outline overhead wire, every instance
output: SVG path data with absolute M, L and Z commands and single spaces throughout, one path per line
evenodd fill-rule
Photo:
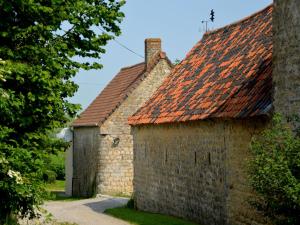
M 132 53 L 144 59 L 144 58 L 145 57 L 140 54 L 134 51 L 125 45 L 115 39 L 111 39 L 120 46 Z M 78 84 L 87 85 L 100 86 L 104 85 L 104 83 L 102 84 L 91 83 L 83 82 L 75 82 Z M 108 32 L 105 31 L 99 27 L 97 27 L 101 32 L 106 33 Z
M 145 59 L 143 58 L 145 57 L 140 54 L 136 52 L 120 42 L 113 38 L 112 40 L 120 46 L 132 53 L 138 56 L 140 56 L 138 57 Z M 107 34 L 108 33 L 99 27 L 97 27 L 101 32 L 102 30 L 102 32 Z

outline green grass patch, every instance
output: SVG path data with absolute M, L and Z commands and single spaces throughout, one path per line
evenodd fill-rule
M 108 209 L 104 212 L 114 217 L 130 222 L 131 224 L 140 225 L 196 225 L 196 223 L 191 222 L 181 219 L 170 216 L 158 214 L 139 211 L 135 210 L 136 209 L 131 209 L 124 207 L 118 207 L 120 208 L 116 208 Z
M 85 199 L 87 198 L 80 197 L 66 196 L 64 192 L 52 191 L 48 193 L 48 194 L 45 198 L 45 200 L 50 201 L 73 201 Z
M 65 181 L 63 180 L 57 180 L 53 183 L 47 183 L 46 185 L 46 189 L 48 193 L 46 197 L 45 196 L 45 200 L 54 201 L 73 201 L 85 199 L 85 198 L 78 197 L 68 196 L 65 195 Z
M 62 191 L 62 193 L 65 189 L 65 181 L 63 180 L 57 180 L 53 183 L 47 183 L 46 186 L 46 190 L 51 191 Z

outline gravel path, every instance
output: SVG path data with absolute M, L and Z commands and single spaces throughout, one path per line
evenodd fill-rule
M 48 202 L 43 206 L 47 211 L 51 213 L 56 220 L 62 222 L 67 222 L 76 223 L 79 225 L 129 225 L 129 223 L 123 221 L 109 216 L 103 213 L 106 208 L 112 208 L 125 205 L 129 199 L 125 198 L 119 198 L 106 196 L 97 197 L 97 198 L 72 201 L 56 201 Z

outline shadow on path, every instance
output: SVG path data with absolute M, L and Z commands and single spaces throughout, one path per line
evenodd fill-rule
M 56 220 L 63 222 L 68 222 L 75 223 L 79 225 L 129 225 L 129 223 L 112 217 L 103 213 L 106 209 L 111 208 L 124 206 L 128 200 L 127 198 L 121 198 L 106 196 L 100 196 L 96 198 L 85 199 L 72 201 L 50 201 L 45 203 L 44 207 L 47 211 L 51 213 Z
M 85 203 L 84 205 L 88 207 L 92 210 L 98 213 L 103 213 L 106 209 L 119 207 L 122 206 L 127 205 L 125 204 L 129 201 L 128 200 L 127 198 L 119 198 L 107 197 L 109 198 L 100 201 L 94 202 Z

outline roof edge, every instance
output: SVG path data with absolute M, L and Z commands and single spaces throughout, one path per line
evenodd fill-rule
M 265 11 L 266 11 L 270 8 L 273 7 L 273 3 L 260 10 L 248 16 L 236 21 L 232 23 L 216 29 L 211 31 L 205 32 L 203 36 L 203 38 L 210 35 L 217 33 L 227 28 L 228 29 L 241 23 L 245 22 L 253 17 L 254 17 L 260 14 Z
M 201 121 L 215 119 L 238 119 L 242 119 L 258 117 L 270 117 L 271 114 L 272 116 L 272 111 L 271 109 L 263 113 L 255 115 L 250 115 L 243 117 L 231 118 L 233 117 L 218 117 L 220 116 L 207 117 L 200 119 L 198 118 L 185 120 L 179 121 L 175 120 L 176 116 L 166 116 L 154 118 L 147 118 L 148 121 L 155 120 L 154 122 L 147 122 L 145 121 L 139 122 L 136 121 L 141 119 L 137 119 L 130 117 L 127 122 L 130 126 L 134 127 L 134 126 L 153 125 L 169 124 L 176 123 L 184 123 L 188 122 Z M 157 121 L 158 119 L 162 121 Z
M 74 122 L 73 120 L 73 123 L 69 126 L 74 127 L 89 127 L 98 126 L 98 127 L 102 124 L 98 122 L 99 123 L 86 123 L 76 124 L 76 120 L 79 119 L 81 114 L 86 111 L 91 104 L 93 104 L 94 101 L 96 101 L 96 99 L 115 77 L 117 75 L 123 70 L 132 68 L 136 66 L 138 66 L 144 64 L 144 62 L 139 62 L 141 63 L 137 63 L 133 65 L 122 67 L 116 74 L 108 83 L 100 92 L 87 107 L 86 109 L 81 112 Z M 107 115 L 109 116 L 112 114 Z M 145 70 L 144 68 L 143 72 Z M 107 119 L 106 117 L 105 121 Z
M 135 64 L 130 66 L 126 66 L 121 68 L 120 71 L 128 69 L 141 65 L 145 63 L 146 62 L 139 62 L 141 63 L 137 63 Z
M 165 52 L 161 51 L 160 50 L 153 58 L 149 67 L 146 67 L 146 64 L 144 69 L 141 73 L 141 74 L 145 74 L 141 76 L 129 86 L 129 90 L 128 91 L 124 96 L 123 100 L 117 104 L 113 110 L 111 112 L 106 118 L 105 120 L 101 121 L 99 121 L 97 126 L 101 126 L 117 109 L 127 98 L 135 89 L 140 83 L 140 82 L 144 80 L 147 76 L 154 68 L 159 62 L 161 59 L 165 59 L 171 68 L 175 67 L 174 66 L 167 56 Z M 135 66 L 139 65 L 140 64 L 136 64 Z M 126 67 L 129 68 L 131 67 Z
M 99 127 L 97 123 L 88 123 L 84 124 L 85 123 L 81 124 L 75 124 L 77 125 L 71 124 L 71 127 Z
M 150 61 L 149 66 L 145 67 L 145 72 L 148 72 L 154 69 L 154 68 L 158 63 L 161 59 L 165 59 L 171 68 L 175 67 L 174 66 L 173 64 L 167 56 L 165 52 L 161 51 L 157 53 Z
M 141 72 L 139 77 L 128 86 L 128 90 L 125 94 L 124 92 L 124 97 L 122 101 L 118 103 L 106 117 L 103 121 L 98 121 L 98 123 L 87 123 L 77 124 L 75 123 L 76 119 L 71 125 L 71 127 L 96 127 L 96 126 L 100 127 L 115 111 L 126 99 L 134 90 L 140 83 L 143 79 L 144 80 L 147 76 L 162 59 L 166 60 L 170 67 L 173 68 L 174 66 L 173 64 L 167 56 L 165 52 L 161 51 L 160 51 L 151 59 L 150 66 L 146 67 L 146 65 L 142 72 Z M 124 67 L 121 68 L 120 71 L 132 68 L 140 65 L 145 64 L 145 62 L 141 62 L 130 66 Z M 95 100 L 95 99 L 89 104 L 91 105 Z M 99 93 L 101 94 L 103 90 Z

